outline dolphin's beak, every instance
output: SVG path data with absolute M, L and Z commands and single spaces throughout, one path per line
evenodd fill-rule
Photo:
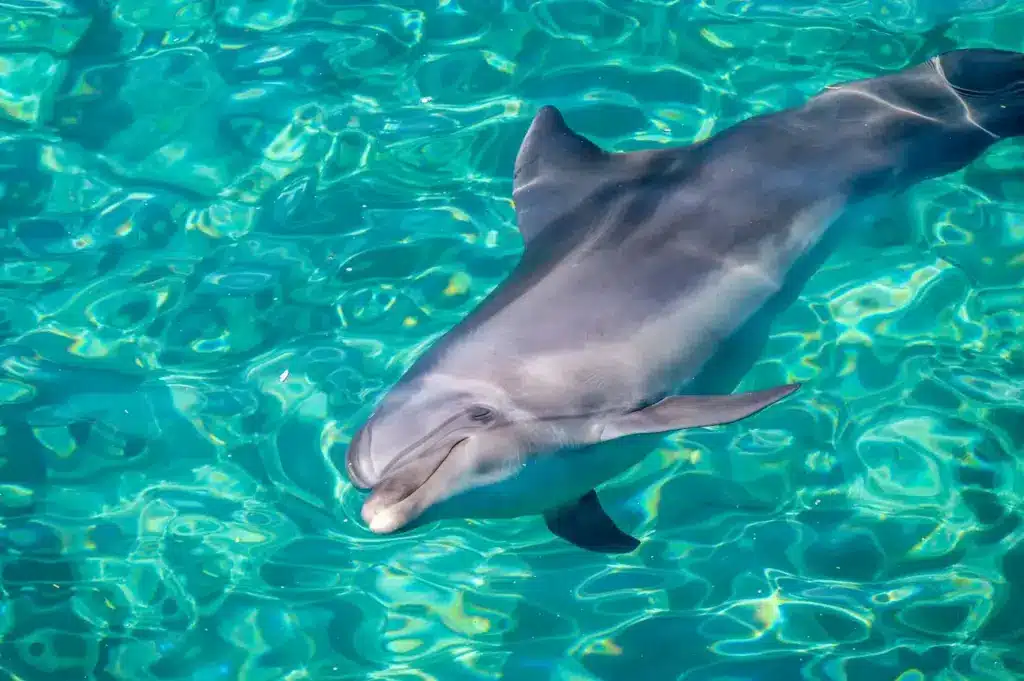
M 466 440 L 460 439 L 450 446 L 436 448 L 433 453 L 425 454 L 391 471 L 385 471 L 386 476 L 373 490 L 362 506 L 361 515 L 371 531 L 377 534 L 387 534 L 398 530 L 416 520 L 423 512 L 444 495 L 444 475 L 439 473 L 451 456 Z
M 346 469 L 350 481 L 357 489 L 367 490 L 373 485 L 368 481 L 376 477 L 376 472 L 372 470 L 373 466 L 370 446 L 371 442 L 371 436 L 369 426 L 364 426 L 357 431 L 349 445 L 346 457 Z

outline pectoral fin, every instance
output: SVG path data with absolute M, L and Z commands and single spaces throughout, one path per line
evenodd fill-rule
M 595 491 L 591 490 L 574 504 L 547 512 L 544 516 L 547 526 L 552 533 L 573 544 L 586 550 L 605 553 L 629 553 L 637 548 L 641 542 L 617 527 L 602 507 Z
M 801 386 L 798 382 L 760 391 L 722 395 L 671 396 L 642 409 L 609 418 L 603 428 L 600 440 L 609 440 L 635 434 L 665 432 L 689 428 L 726 424 L 748 417 L 793 393 Z

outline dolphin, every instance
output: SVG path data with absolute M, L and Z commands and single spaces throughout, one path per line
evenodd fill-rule
M 617 527 L 601 504 L 595 489 L 640 461 L 635 449 L 623 445 L 629 438 L 730 423 L 750 417 L 799 389 L 795 382 L 740 393 L 696 394 L 691 386 L 719 350 L 787 287 L 816 248 L 830 242 L 831 228 L 854 205 L 901 192 L 917 183 L 962 169 L 999 140 L 1024 135 L 1024 53 L 991 49 L 959 49 L 886 75 L 829 86 L 800 106 L 746 119 L 703 141 L 685 146 L 620 153 L 608 152 L 569 128 L 559 110 L 550 105 L 539 108 L 520 146 L 514 166 L 513 199 L 524 251 L 512 272 L 472 312 L 428 348 L 381 399 L 352 438 L 345 457 L 348 476 L 355 487 L 371 491 L 360 512 L 372 533 L 386 534 L 441 518 L 542 516 L 552 533 L 585 550 L 616 552 L 634 551 L 640 541 Z

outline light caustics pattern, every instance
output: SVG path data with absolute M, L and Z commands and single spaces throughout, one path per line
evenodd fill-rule
M 498 522 L 450 522 L 391 537 L 374 537 L 358 522 L 359 497 L 342 472 L 346 442 L 372 402 L 431 341 L 462 317 L 507 274 L 522 251 L 510 200 L 512 163 L 522 134 L 539 105 L 557 104 L 574 127 L 614 151 L 692 142 L 749 116 L 797 104 L 829 83 L 878 74 L 959 46 L 1023 47 L 1024 9 L 1000 0 L 701 0 L 412 0 L 392 3 L 352 0 L 10 0 L 0 5 L 0 677 L 12 681 L 586 680 L 1010 681 L 1024 676 L 1024 400 L 1024 145 L 1004 144 L 961 173 L 921 185 L 852 227 L 850 237 L 782 317 L 743 386 L 805 380 L 809 388 L 749 422 L 673 435 L 641 465 L 601 491 L 613 516 L 646 539 L 637 554 L 611 558 L 580 551 L 552 537 L 537 517 Z

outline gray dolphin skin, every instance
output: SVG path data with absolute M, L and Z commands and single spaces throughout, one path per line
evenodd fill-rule
M 724 424 L 747 418 L 795 392 L 797 383 L 742 393 L 694 394 L 693 381 L 722 346 L 788 286 L 806 255 L 824 242 L 831 226 L 854 204 L 905 190 L 916 183 L 961 169 L 999 140 L 1024 135 L 1024 53 L 964 48 L 887 75 L 828 87 L 801 106 L 748 119 L 692 146 L 609 154 L 569 128 L 558 110 L 546 105 L 538 111 L 523 140 L 515 163 L 513 196 L 524 249 L 517 267 L 477 308 L 427 350 L 377 404 L 374 412 L 355 434 L 347 452 L 347 472 L 356 488 L 373 490 L 362 506 L 362 517 L 373 533 L 386 534 L 442 518 L 491 518 L 542 515 L 553 533 L 586 550 L 632 552 L 640 541 L 619 529 L 601 506 L 595 488 L 632 467 L 644 455 L 622 442 L 633 436 Z

